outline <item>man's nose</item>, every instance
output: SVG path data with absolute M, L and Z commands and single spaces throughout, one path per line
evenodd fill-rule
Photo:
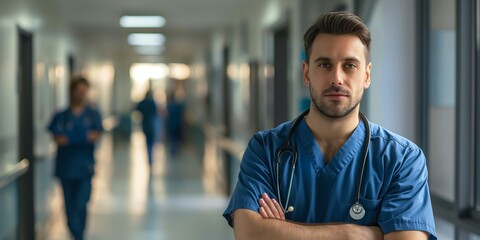
M 331 79 L 331 85 L 343 85 L 344 81 L 344 77 L 345 77 L 343 69 L 341 65 L 338 65 L 334 67 L 331 73 L 332 74 Z

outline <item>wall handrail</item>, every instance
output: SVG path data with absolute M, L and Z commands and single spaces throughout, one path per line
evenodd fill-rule
M 27 159 L 22 159 L 21 161 L 14 165 L 3 170 L 0 170 L 0 188 L 2 188 L 15 180 L 27 172 L 29 168 L 29 160 Z
M 224 137 L 219 140 L 218 145 L 224 150 L 228 153 L 235 157 L 236 160 L 241 161 L 244 153 L 244 149 L 237 146 L 231 139 L 227 138 Z
M 225 129 L 221 128 L 214 127 L 214 126 L 208 123 L 207 122 L 204 126 L 204 131 L 207 138 L 214 141 L 215 143 L 220 149 L 233 156 L 236 160 L 241 161 L 244 153 L 245 151 L 246 146 L 240 146 L 231 139 L 223 136 Z

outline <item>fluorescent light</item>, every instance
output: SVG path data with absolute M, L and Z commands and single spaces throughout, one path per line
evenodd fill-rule
M 163 53 L 164 51 L 164 47 L 162 46 L 138 46 L 136 47 L 135 48 L 135 52 L 140 55 L 159 55 Z
M 128 42 L 130 45 L 145 46 L 160 46 L 164 44 L 166 40 L 165 36 L 163 34 L 155 33 L 133 33 L 128 35 Z
M 164 18 L 160 16 L 122 16 L 120 19 L 120 25 L 125 28 L 159 28 L 165 25 L 165 18 Z

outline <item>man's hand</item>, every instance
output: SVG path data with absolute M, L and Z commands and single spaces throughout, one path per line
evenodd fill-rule
M 271 199 L 266 193 L 263 193 L 261 198 L 259 200 L 260 207 L 259 212 L 261 216 L 265 219 L 272 219 L 285 220 L 285 216 L 284 211 L 280 205 L 275 199 Z
M 58 146 L 64 146 L 68 144 L 68 137 L 64 135 L 55 135 L 54 138 L 54 140 Z
M 99 139 L 101 134 L 99 131 L 89 131 L 87 135 L 87 138 L 88 142 L 93 143 Z

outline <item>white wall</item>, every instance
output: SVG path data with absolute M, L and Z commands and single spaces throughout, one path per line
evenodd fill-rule
M 412 140 L 416 140 L 416 115 L 418 104 L 416 93 L 418 80 L 416 77 L 417 65 L 415 52 L 416 48 L 415 1 L 413 0 L 398 1 L 388 0 L 379 0 L 373 13 L 369 27 L 372 35 L 371 54 L 371 59 L 373 67 L 371 76 L 372 82 L 369 92 L 368 111 L 368 116 L 370 120 L 377 123 L 390 130 L 400 134 Z

